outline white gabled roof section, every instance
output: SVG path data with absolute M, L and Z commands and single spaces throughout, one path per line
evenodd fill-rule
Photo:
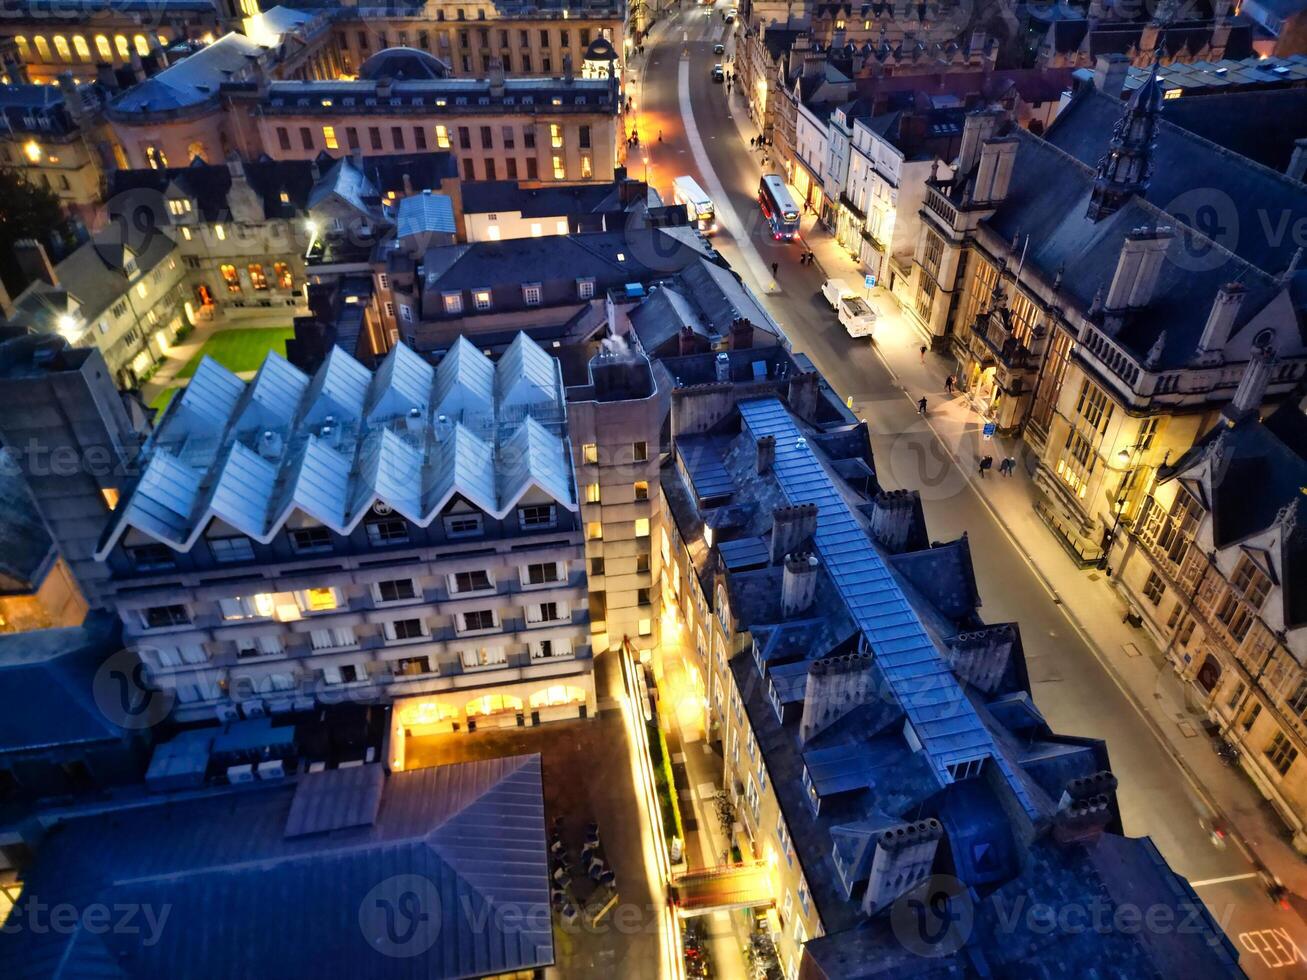
M 407 347 L 396 346 L 374 375 L 342 350 L 334 347 L 312 379 L 281 357 L 271 353 L 248 385 L 217 363 L 206 358 L 146 449 L 146 467 L 136 486 L 118 510 L 95 557 L 104 561 L 129 527 L 179 550 L 188 550 L 215 516 L 260 543 L 272 540 L 296 511 L 341 534 L 349 534 L 378 501 L 417 525 L 428 526 L 457 495 L 496 519 L 504 519 L 533 487 L 572 512 L 579 509 L 560 412 L 537 415 L 536 405 L 561 405 L 562 393 L 554 358 L 521 333 L 498 366 L 462 337 L 435 369 Z M 414 408 L 421 410 L 420 425 L 409 416 Z M 496 402 L 496 392 L 512 401 Z
M 241 433 L 252 428 L 265 429 L 284 429 L 293 424 L 303 395 L 311 379 L 274 351 L 268 354 L 249 388 L 249 397 L 242 409 L 235 430 Z
M 290 478 L 275 511 L 273 525 L 280 528 L 296 509 L 340 534 L 348 533 L 347 505 L 349 501 L 350 476 L 352 458 L 334 449 L 325 441 L 311 434 L 305 441 L 296 460 L 290 466 Z
M 204 473 L 186 465 L 169 452 L 161 449 L 154 454 L 111 533 L 95 556 L 99 560 L 105 559 L 125 530 L 130 526 L 162 542 L 182 548 L 190 537 L 191 517 L 196 509 Z
M 461 334 L 437 366 L 434 396 L 435 412 L 456 421 L 465 412 L 492 414 L 494 409 L 495 368 L 491 360 Z
M 362 419 L 366 396 L 372 380 L 371 372 L 338 346 L 333 346 L 314 377 L 308 393 L 307 406 L 302 421 L 307 424 L 317 424 L 330 417 L 341 423 L 346 421 L 357 422 Z
M 555 403 L 558 398 L 557 366 L 554 358 L 546 352 L 523 332 L 519 332 L 495 367 L 495 396 L 501 408 L 516 408 L 543 403 Z
M 416 407 L 424 416 L 429 405 L 435 369 L 407 346 L 400 343 L 392 349 L 377 370 L 372 382 L 368 400 L 367 420 L 371 422 L 398 417 L 406 417 Z
M 502 512 L 500 516 L 509 512 L 531 487 L 537 487 L 566 509 L 576 512 L 577 504 L 573 493 L 567 451 L 562 439 L 552 434 L 533 418 L 527 417 L 514 433 L 500 448 L 499 464 L 496 470 L 498 478 L 498 493 Z
M 204 356 L 186 388 L 178 395 L 178 405 L 172 412 L 165 431 L 171 439 L 182 435 L 220 435 L 227 421 L 245 390 L 245 382 L 210 357 Z

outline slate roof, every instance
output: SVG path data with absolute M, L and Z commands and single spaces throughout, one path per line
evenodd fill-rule
M 1157 365 L 1159 369 L 1182 367 L 1191 361 L 1219 283 L 1241 282 L 1246 296 L 1231 336 L 1235 336 L 1281 289 L 1273 276 L 1235 255 L 1147 201 L 1136 196 L 1114 214 L 1095 223 L 1086 217 L 1094 176 L 1092 168 L 1064 152 L 1056 139 L 1044 140 L 1018 128 L 1011 135 L 1019 142 L 1014 177 L 1007 197 L 985 224 L 1005 241 L 1020 240 L 1026 261 L 1052 280 L 1060 269 L 1066 274 L 1061 287 L 1075 299 L 1079 309 L 1089 311 L 1098 292 L 1111 284 L 1125 236 L 1135 229 L 1160 224 L 1174 226 L 1175 232 L 1149 307 L 1138 316 L 1129 316 L 1115 339 L 1142 361 L 1164 330 L 1167 337 Z M 1070 143 L 1083 155 L 1101 154 L 1109 128 L 1088 127 L 1073 115 L 1060 141 Z M 1236 244 L 1264 259 L 1274 260 L 1274 250 L 1253 241 L 1258 236 L 1240 233 Z M 1169 165 L 1191 171 L 1190 183 L 1196 183 L 1203 158 L 1197 153 L 1194 161 L 1181 161 L 1168 156 Z M 1161 188 L 1164 164 L 1160 161 L 1150 198 L 1169 199 Z M 1075 102 L 1055 121 L 1049 136 L 1075 107 Z M 1232 168 L 1232 187 L 1239 186 L 1238 168 Z M 1092 105 L 1112 105 L 1092 96 Z M 1192 255 L 1203 256 L 1201 264 L 1189 260 Z M 1159 139 L 1159 154 L 1168 140 Z M 1117 102 L 1113 121 L 1121 110 Z
M 1164 102 L 1163 120 L 1242 157 L 1282 174 L 1290 162 L 1297 139 L 1307 136 L 1307 88 L 1285 88 L 1273 90 L 1243 91 L 1171 99 Z M 1307 75 L 1307 59 L 1304 59 L 1303 72 Z M 1277 120 L 1276 125 L 1267 125 L 1266 120 Z
M 94 701 L 94 679 L 98 666 L 118 649 L 121 625 L 116 616 L 105 613 L 91 613 L 81 626 L 14 633 L 0 634 L 0 688 L 5 694 L 5 708 L 0 714 L 0 753 L 36 751 L 44 748 L 119 739 L 124 731 L 108 719 Z
M 203 48 L 126 91 L 111 102 L 110 107 L 116 115 L 123 117 L 152 112 L 166 112 L 200 105 L 217 100 L 219 88 L 224 82 L 243 80 L 266 49 L 242 34 L 228 33 Z
M 0 557 L 0 594 L 7 592 L 28 593 L 39 587 L 55 553 L 54 544 L 20 469 L 5 450 L 0 450 Z
M 476 181 L 466 183 L 461 187 L 464 213 L 520 212 L 523 218 L 570 216 L 605 211 L 628 210 L 646 203 L 650 207 L 661 205 L 661 200 L 651 187 L 625 207 L 620 203 L 618 183 L 557 186 L 522 187 L 517 181 Z
M 766 311 L 731 270 L 705 258 L 688 264 L 675 276 L 659 282 L 649 290 L 648 297 L 630 312 L 629 317 L 643 349 L 652 354 L 677 337 L 683 327 L 689 326 L 697 336 L 712 342 L 728 335 L 733 321 L 746 318 L 758 330 L 780 337 L 782 332 Z
M 192 200 L 202 220 L 209 222 L 229 220 L 231 215 L 228 199 L 232 185 L 232 175 L 228 165 L 196 162 L 183 168 L 116 170 L 109 173 L 109 198 L 136 190 L 151 190 L 166 195 L 170 188 Z M 306 210 L 314 182 L 312 161 L 277 161 L 263 159 L 241 163 L 246 180 L 263 201 L 265 216 L 270 219 L 292 217 Z M 284 192 L 289 200 L 284 203 L 280 198 Z
M 103 560 L 129 526 L 179 551 L 187 551 L 213 518 L 219 518 L 258 541 L 269 542 L 297 509 L 342 534 L 350 533 L 378 499 L 418 526 L 428 526 L 457 494 L 500 519 L 534 486 L 568 510 L 578 509 L 563 425 L 563 390 L 554 359 L 521 332 L 497 366 L 468 345 L 435 368 L 405 345 L 396 345 L 374 373 L 335 346 L 312 378 L 271 352 L 253 381 L 247 383 L 206 357 L 185 390 L 174 399 L 145 447 L 146 467 L 105 531 L 97 555 Z M 476 357 L 485 362 L 477 370 L 467 370 Z
M 294 800 L 333 773 L 309 774 L 292 783 L 103 813 L 62 823 L 43 843 L 18 902 L 149 906 L 168 915 L 156 929 L 122 930 L 22 930 L 0 934 L 0 974 L 16 977 L 78 978 L 94 975 L 211 978 L 303 975 L 309 962 L 315 975 L 339 978 L 459 978 L 538 970 L 554 962 L 540 758 L 533 754 L 396 773 L 386 778 L 379 810 L 328 832 L 287 835 Z M 424 919 L 415 931 L 404 931 L 408 918 L 387 928 L 385 905 L 404 910 L 415 900 Z
M 453 234 L 457 232 L 452 201 L 447 195 L 435 193 L 421 193 L 400 199 L 397 210 L 397 236 L 402 238 L 412 235 L 438 233 Z
M 1307 219 L 1307 187 L 1167 121 L 1172 105 L 1163 101 L 1153 157 L 1153 175 L 1146 195 L 1150 203 L 1169 213 L 1174 201 L 1177 215 L 1202 232 L 1211 225 L 1193 214 L 1202 204 L 1216 207 L 1220 223 L 1210 236 L 1250 264 L 1273 276 L 1287 268 L 1298 245 L 1292 235 L 1277 236 L 1264 233 L 1253 216 L 1260 212 L 1289 219 L 1286 227 Z M 1049 143 L 1092 169 L 1105 151 L 1110 133 L 1122 114 L 1121 102 L 1094 89 L 1085 89 L 1058 116 L 1045 134 Z M 1265 126 L 1264 117 L 1244 120 L 1244 127 Z M 1229 215 L 1246 218 L 1230 227 Z M 1227 273 L 1212 270 L 1207 276 L 1223 276 Z M 1219 282 L 1232 281 L 1230 277 L 1212 280 Z

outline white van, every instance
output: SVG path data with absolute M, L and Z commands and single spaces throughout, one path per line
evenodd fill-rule
M 874 332 L 876 315 L 867 302 L 857 295 L 849 295 L 841 298 L 838 307 L 838 319 L 851 337 L 871 337 Z
M 833 310 L 838 310 L 839 302 L 843 297 L 855 294 L 845 280 L 838 278 L 831 278 L 826 280 L 822 287 L 822 294 Z

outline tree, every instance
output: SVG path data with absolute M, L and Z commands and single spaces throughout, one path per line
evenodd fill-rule
M 14 246 L 17 241 L 27 238 L 34 238 L 49 247 L 53 242 L 63 242 L 67 237 L 66 219 L 57 195 L 47 188 L 32 183 L 16 170 L 0 168 L 0 271 L 0 277 L 11 296 L 16 296 L 28 283 L 15 258 Z

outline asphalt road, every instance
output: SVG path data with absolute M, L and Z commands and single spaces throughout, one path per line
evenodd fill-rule
M 882 483 L 921 489 L 931 538 L 945 541 L 967 531 L 988 622 L 1019 621 L 1036 703 L 1057 733 L 1105 739 L 1121 787 L 1118 794 L 1127 834 L 1151 837 L 1174 869 L 1187 877 L 1241 951 L 1241 965 L 1251 976 L 1307 975 L 1307 926 L 1297 912 L 1283 910 L 1271 903 L 1238 848 L 1213 846 L 1205 822 L 1208 811 L 1153 731 L 1090 650 L 914 409 L 916 396 L 900 389 L 872 345 L 848 337 L 820 296 L 821 271 L 799 263 L 800 245 L 774 243 L 755 203 L 762 153 L 750 148 L 729 111 L 725 86 L 710 81 L 711 66 L 723 59 L 711 47 L 726 38 L 719 6 L 686 7 L 648 48 L 636 91 L 639 127 L 650 180 L 670 201 L 672 179 L 690 173 L 713 195 L 715 185 L 725 190 L 736 219 L 718 234 L 715 245 L 758 292 L 797 350 L 806 353 L 841 397 L 852 396 L 857 413 L 868 420 Z M 684 104 L 693 115 L 688 133 L 681 111 Z M 736 112 L 744 119 L 743 105 L 737 96 Z M 631 161 L 631 173 L 639 175 L 639 161 Z

